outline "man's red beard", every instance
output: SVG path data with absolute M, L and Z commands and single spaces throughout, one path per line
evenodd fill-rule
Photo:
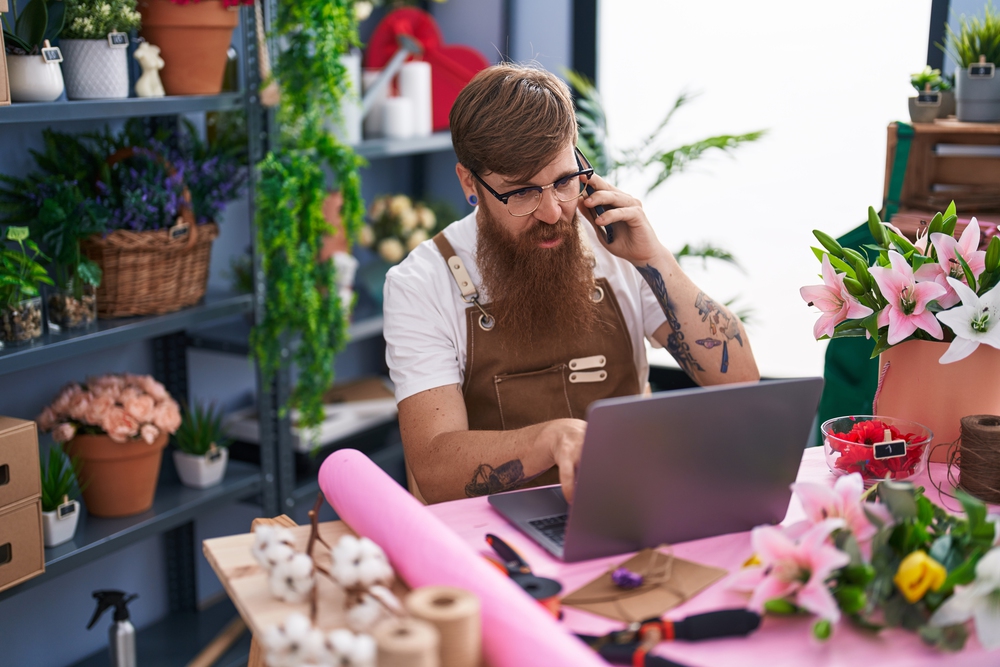
M 488 312 L 496 319 L 496 327 L 520 348 L 556 334 L 567 335 L 590 332 L 597 321 L 598 309 L 591 297 L 595 288 L 592 257 L 585 251 L 575 213 L 568 221 L 562 218 L 555 225 L 537 221 L 518 236 L 513 236 L 484 206 L 480 206 L 477 214 L 478 234 L 476 258 L 485 292 L 489 300 Z M 541 248 L 539 243 L 561 239 L 557 247 Z

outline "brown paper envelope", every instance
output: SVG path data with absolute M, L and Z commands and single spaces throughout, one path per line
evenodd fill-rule
M 671 579 L 664 585 L 648 585 L 634 591 L 623 591 L 612 582 L 610 571 L 562 598 L 562 604 L 612 619 L 628 622 L 637 621 L 660 616 L 667 611 L 689 599 L 708 586 L 727 575 L 727 570 L 699 564 L 688 560 L 674 558 L 671 568 Z M 639 571 L 649 563 L 648 550 L 643 550 L 621 565 L 633 571 Z M 611 598 L 618 598 L 617 603 Z

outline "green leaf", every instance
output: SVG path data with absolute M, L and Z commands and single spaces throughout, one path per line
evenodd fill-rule
M 75 270 L 76 276 L 86 284 L 97 288 L 101 284 L 102 274 L 101 266 L 96 263 L 84 257 L 77 266 Z
M 956 257 L 962 268 L 968 285 L 973 291 L 977 290 L 975 277 L 971 269 L 965 259 L 961 255 L 960 253 L 956 253 Z
M 831 265 L 836 269 L 850 277 L 854 277 L 855 274 L 854 269 L 843 260 L 832 255 L 829 255 Z
M 1000 236 L 994 236 L 990 241 L 986 252 L 985 263 L 986 272 L 995 272 L 1000 266 Z
M 943 227 L 943 215 L 939 212 L 934 215 L 928 227 L 928 235 L 941 232 Z
M 12 241 L 19 242 L 26 240 L 29 236 L 29 231 L 28 227 L 14 226 L 7 227 L 7 239 Z
M 946 215 L 942 227 L 942 233 L 949 236 L 953 236 L 954 234 L 957 223 L 957 216 L 953 215 L 950 216 Z
M 24 42 L 30 45 L 32 50 L 40 46 L 43 40 L 48 22 L 48 15 L 44 0 L 31 0 L 21 10 L 15 25 L 17 36 Z
M 58 37 L 63 29 L 67 4 L 65 0 L 48 0 L 47 5 L 47 17 L 46 28 L 43 39 L 53 41 Z M 40 0 L 32 0 L 36 2 Z
M 879 486 L 878 493 L 879 497 L 895 520 L 899 522 L 917 518 L 918 510 L 913 484 L 905 482 L 882 481 Z
M 947 561 L 948 554 L 952 547 L 953 540 L 951 535 L 946 534 L 936 539 L 932 544 L 927 554 L 935 560 L 943 564 Z
M 763 606 L 765 612 L 774 614 L 785 615 L 794 614 L 799 612 L 799 608 L 788 600 L 783 598 L 775 598 L 765 602 Z
M 886 326 L 883 330 L 879 330 L 875 345 L 870 359 L 876 359 L 883 352 L 891 347 L 888 342 L 887 337 L 888 335 Z
M 957 210 L 956 205 L 954 200 L 952 200 L 949 205 L 944 212 L 943 217 L 947 219 L 953 217 L 957 218 Z
M 824 256 L 828 254 L 825 250 L 820 249 L 810 245 L 810 248 L 817 259 L 821 262 Z
M 915 247 L 905 238 L 887 229 L 887 233 L 893 245 L 902 255 L 907 256 L 915 251 Z

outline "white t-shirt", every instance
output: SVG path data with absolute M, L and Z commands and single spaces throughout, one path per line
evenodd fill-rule
M 384 289 L 384 336 L 387 344 L 386 358 L 397 401 L 433 388 L 463 383 L 467 358 L 466 309 L 470 306 L 463 299 L 439 250 L 431 239 L 422 243 L 387 274 Z M 611 254 L 599 243 L 592 225 L 581 224 L 596 258 L 595 277 L 607 279 L 616 297 L 631 338 L 639 386 L 645 388 L 649 369 L 644 338 L 652 339 L 652 335 L 666 320 L 665 314 L 645 280 L 631 264 Z M 465 266 L 478 289 L 481 303 L 488 303 L 490 297 L 482 290 L 479 270 L 475 262 L 477 231 L 476 215 L 474 211 L 466 217 L 448 226 L 443 232 Z

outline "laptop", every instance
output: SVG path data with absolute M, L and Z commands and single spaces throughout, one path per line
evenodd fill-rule
M 577 474 L 574 503 L 568 506 L 558 485 L 519 490 L 488 497 L 494 509 L 559 559 L 570 562 L 630 552 L 643 548 L 744 531 L 762 524 L 776 524 L 785 518 L 804 448 L 808 444 L 823 385 L 822 377 L 733 384 L 595 401 L 587 411 L 588 426 Z

